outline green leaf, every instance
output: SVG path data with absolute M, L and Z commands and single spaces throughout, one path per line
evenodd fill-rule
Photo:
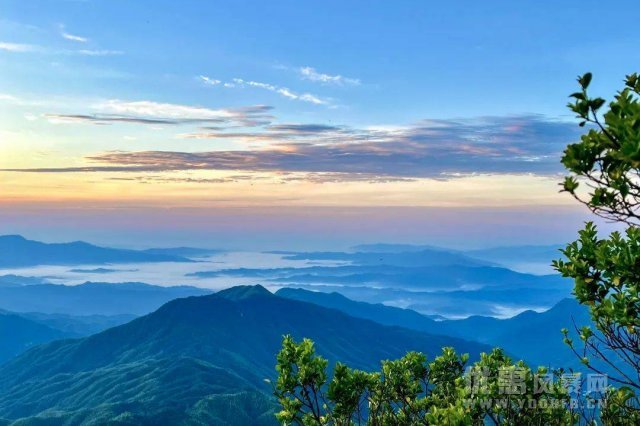
M 588 87 L 592 79 L 592 73 L 588 72 L 582 76 L 578 78 L 578 81 L 582 88 L 586 90 Z

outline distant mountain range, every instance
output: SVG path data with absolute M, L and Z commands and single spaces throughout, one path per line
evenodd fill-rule
M 25 313 L 21 314 L 5 311 L 0 311 L 0 334 L 1 338 L 0 351 L 0 365 L 8 360 L 34 346 L 60 339 L 83 337 L 94 334 L 109 328 L 123 324 L 132 320 L 136 316 L 129 315 L 107 316 L 94 315 L 78 317 L 67 315 L 50 315 L 38 313 Z
M 358 252 L 399 253 L 419 252 L 424 250 L 444 252 L 449 253 L 453 256 L 462 256 L 478 261 L 498 265 L 523 272 L 529 272 L 540 274 L 553 272 L 551 265 L 552 260 L 562 257 L 560 250 L 565 245 L 523 245 L 495 247 L 471 250 L 457 250 L 425 245 L 395 244 L 368 244 L 356 246 L 352 249 Z
M 469 256 L 477 259 L 501 263 L 522 262 L 546 262 L 550 264 L 552 260 L 562 257 L 561 250 L 565 245 L 544 245 L 540 246 L 534 245 L 530 245 L 506 247 L 498 247 L 465 251 L 464 253 Z
M 328 292 L 338 292 L 355 300 L 408 307 L 428 316 L 464 317 L 472 315 L 509 316 L 531 307 L 548 308 L 571 295 L 571 282 L 557 275 L 537 275 L 518 273 L 505 268 L 484 266 L 452 266 L 406 267 L 378 265 L 351 265 L 334 267 L 318 266 L 295 268 L 250 269 L 242 268 L 188 273 L 190 277 L 208 278 L 217 277 L 248 277 L 277 286 L 283 286 Z
M 191 272 L 186 275 L 202 279 L 226 277 L 252 278 L 276 286 L 284 286 L 331 292 L 336 291 L 356 300 L 372 303 L 380 303 L 414 309 L 424 315 L 460 318 L 475 315 L 509 317 L 528 309 L 545 310 L 571 295 L 571 282 L 550 270 L 551 260 L 560 254 L 555 246 L 520 246 L 482 251 L 464 252 L 427 246 L 384 244 L 355 246 L 354 252 L 276 252 L 285 259 L 304 262 L 303 266 L 291 267 L 215 269 Z M 496 260 L 505 258 L 510 251 L 523 254 L 523 258 L 534 263 L 521 263 L 522 270 L 535 270 L 535 274 L 515 271 L 498 265 Z M 473 256 L 486 256 L 481 261 Z M 511 259 L 517 259 L 513 253 Z
M 99 315 L 144 315 L 156 309 L 168 301 L 182 297 L 208 294 L 212 291 L 194 287 L 184 286 L 163 287 L 139 283 L 96 283 L 90 282 L 73 286 L 51 284 L 41 279 L 11 275 L 0 278 L 0 309 L 15 312 L 37 312 L 47 314 L 63 314 L 76 316 Z
M 591 323 L 587 310 L 570 299 L 571 284 L 557 275 L 534 275 L 516 272 L 496 264 L 519 260 L 524 252 L 528 260 L 544 262 L 558 251 L 556 246 L 459 251 L 427 246 L 376 244 L 356 247 L 354 252 L 280 252 L 284 259 L 307 262 L 304 267 L 246 268 L 190 272 L 190 278 L 241 277 L 283 288 L 274 295 L 261 286 L 241 286 L 218 292 L 187 286 L 163 287 L 135 282 L 117 284 L 89 282 L 74 286 L 51 284 L 46 277 L 0 275 L 0 426 L 19 419 L 15 425 L 66 424 L 167 424 L 274 425 L 274 402 L 264 378 L 275 378 L 274 364 L 283 334 L 314 339 L 319 353 L 333 362 L 339 360 L 359 369 L 376 370 L 381 359 L 398 358 L 410 350 L 422 351 L 433 357 L 446 345 L 475 357 L 496 345 L 531 364 L 575 368 L 577 361 L 561 341 L 560 328 Z M 105 274 L 136 271 L 107 265 L 140 262 L 193 262 L 219 251 L 186 247 L 140 250 L 110 249 L 84 243 L 46 244 L 15 236 L 0 237 L 0 269 L 46 265 L 71 265 L 75 274 Z M 540 314 L 529 310 L 506 320 L 475 315 L 460 321 L 443 319 L 476 314 L 505 315 L 533 306 L 554 307 Z
M 378 369 L 380 360 L 399 357 L 410 350 L 422 351 L 433 357 L 446 345 L 474 355 L 489 350 L 488 346 L 456 338 L 431 335 L 398 327 L 391 327 L 350 316 L 336 310 L 274 295 L 258 285 L 232 288 L 216 294 L 173 300 L 152 313 L 125 324 L 82 339 L 57 341 L 33 348 L 0 367 L 0 417 L 11 419 L 23 418 L 21 425 L 77 423 L 90 419 L 97 425 L 127 418 L 128 424 L 222 424 L 226 425 L 273 424 L 273 403 L 268 385 L 262 379 L 274 377 L 275 356 L 279 349 L 283 334 L 291 334 L 298 339 L 309 337 L 316 342 L 318 352 L 333 362 L 340 360 L 356 368 Z
M 60 243 L 50 244 L 29 240 L 17 235 L 0 236 L 0 268 L 12 268 L 42 265 L 68 265 L 91 264 L 150 262 L 193 262 L 184 256 L 159 252 L 151 252 L 106 248 L 100 247 L 83 242 Z
M 175 256 L 191 258 L 197 258 L 209 256 L 213 254 L 220 253 L 224 250 L 213 249 L 209 249 L 186 247 L 176 247 L 174 248 L 153 248 L 144 250 L 141 252 L 148 254 L 156 255 Z
M 49 314 L 30 312 L 28 313 L 19 313 L 15 314 L 32 321 L 63 332 L 70 337 L 82 337 L 98 333 L 102 331 L 129 322 L 137 317 L 131 314 L 109 315 L 87 315 L 77 316 L 65 314 Z
M 501 316 L 511 316 L 523 310 L 533 308 L 548 308 L 571 295 L 571 282 L 557 275 L 537 275 L 518 273 L 505 268 L 489 266 L 455 266 L 407 267 L 376 265 L 350 265 L 333 267 L 317 266 L 298 268 L 255 269 L 240 269 L 193 273 L 197 276 L 235 276 L 252 277 L 284 286 L 329 292 L 338 292 L 352 299 L 372 303 L 382 303 L 410 308 L 426 315 L 437 315 L 456 318 L 474 315 Z
M 403 309 L 383 305 L 353 301 L 338 293 L 324 293 L 292 288 L 284 288 L 275 293 L 279 296 L 303 301 L 338 310 L 360 318 L 365 318 L 382 324 L 404 327 L 428 333 L 458 337 L 504 348 L 511 354 L 521 358 L 534 365 L 550 365 L 554 367 L 577 367 L 577 360 L 563 342 L 560 330 L 564 328 L 573 329 L 574 320 L 577 325 L 591 325 L 588 310 L 572 299 L 565 299 L 549 310 L 541 313 L 527 311 L 508 319 L 503 320 L 490 317 L 472 317 L 462 320 L 435 321 L 409 309 Z
M 356 252 L 390 253 L 417 252 L 428 250 L 429 251 L 447 252 L 452 253 L 462 254 L 462 252 L 458 250 L 445 248 L 431 245 L 417 244 L 408 244 L 386 243 L 374 243 L 372 244 L 361 244 L 352 247 L 352 250 Z
M 63 331 L 52 328 L 40 323 L 9 312 L 2 311 L 0 314 L 0 334 L 1 338 L 0 347 L 0 364 L 33 346 L 59 339 L 67 338 L 71 335 Z
M 80 274 L 109 274 L 119 272 L 135 272 L 138 271 L 133 269 L 129 270 L 122 269 L 102 268 L 83 269 L 81 268 L 75 268 L 68 271 L 70 272 Z
M 376 244 L 366 244 L 354 246 L 353 250 L 357 252 L 400 253 L 427 251 L 447 252 L 451 254 L 470 257 L 474 259 L 494 263 L 500 263 L 500 261 L 539 261 L 548 262 L 560 256 L 560 249 L 564 248 L 564 245 L 557 244 L 553 245 L 521 245 L 494 247 L 470 250 L 458 250 L 428 245 L 397 244 L 380 243 Z
M 291 268 L 271 270 L 259 270 L 255 274 L 262 277 L 275 277 L 274 280 L 280 282 L 316 283 L 350 285 L 385 284 L 386 287 L 431 290 L 470 290 L 488 287 L 496 289 L 519 288 L 534 286 L 541 289 L 550 290 L 556 290 L 567 282 L 558 275 L 534 275 L 515 272 L 505 268 L 490 266 L 449 265 L 410 267 L 401 267 L 392 265 L 368 266 L 357 266 Z M 252 274 L 252 270 L 218 271 L 219 276 L 228 273 Z
M 376 246 L 363 246 L 366 248 L 381 248 L 380 252 L 372 251 L 342 252 L 306 252 L 285 254 L 283 259 L 293 260 L 332 261 L 339 261 L 348 262 L 358 265 L 378 265 L 419 267 L 456 265 L 479 266 L 484 266 L 492 264 L 490 262 L 474 259 L 468 256 L 463 253 L 425 246 L 422 246 L 414 250 L 402 251 L 393 251 L 387 246 L 382 247 Z M 403 248 L 403 246 L 392 246 L 394 247 Z

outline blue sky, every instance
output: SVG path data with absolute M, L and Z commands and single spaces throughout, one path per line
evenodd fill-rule
M 3 85 L 11 84 L 11 89 L 35 93 L 92 94 L 113 97 L 149 97 L 174 102 L 210 103 L 213 98 L 226 106 L 254 102 L 258 96 L 293 118 L 305 113 L 366 124 L 373 122 L 408 122 L 426 117 L 437 118 L 534 112 L 566 116 L 564 106 L 577 74 L 590 70 L 603 82 L 598 85 L 607 94 L 618 87 L 621 77 L 638 65 L 637 2 L 623 1 L 608 3 L 592 1 L 542 2 L 538 1 L 442 2 L 400 1 L 328 1 L 309 3 L 294 1 L 160 1 L 150 2 L 111 1 L 3 1 L 1 35 L 4 41 L 33 44 L 50 50 L 83 49 L 123 52 L 115 57 L 72 56 L 61 59 L 61 68 L 79 67 L 77 74 L 32 66 L 40 62 L 3 56 Z M 342 107 L 338 113 L 287 102 L 275 95 L 218 90 L 213 93 L 201 90 L 198 74 L 222 80 L 237 78 L 263 81 L 332 98 Z M 311 66 L 320 72 L 360 79 L 359 87 L 318 87 L 297 77 L 296 68 Z M 88 43 L 76 43 L 59 36 L 61 24 L 67 32 L 87 37 Z M 106 68 L 93 74 L 91 68 Z
M 3 211 L 12 218 L 7 231 L 28 229 L 20 213 L 34 207 L 51 209 L 44 219 L 99 201 L 108 212 L 121 205 L 153 209 L 164 201 L 165 207 L 228 210 L 250 207 L 261 210 L 323 207 L 372 209 L 377 217 L 384 208 L 495 208 L 507 212 L 531 205 L 565 209 L 571 202 L 557 195 L 558 160 L 562 147 L 580 135 L 565 106 L 579 73 L 593 71 L 595 93 L 610 96 L 640 63 L 637 2 L 565 1 L 561 2 L 505 1 L 472 2 L 376 1 L 189 1 L 59 0 L 20 1 L 2 0 L 0 10 L 0 140 Z M 380 237 L 429 239 L 431 234 L 414 236 L 409 231 Z M 337 215 L 322 218 L 331 226 L 343 220 Z M 95 225 L 87 224 L 81 229 L 69 229 L 81 236 Z M 542 222 L 529 233 L 538 240 Z M 401 215 L 392 214 L 388 221 L 402 221 Z M 354 242 L 366 234 L 353 231 Z M 453 223 L 446 228 L 455 235 L 457 225 Z

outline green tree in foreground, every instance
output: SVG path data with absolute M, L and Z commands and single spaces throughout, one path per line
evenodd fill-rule
M 591 98 L 587 91 L 592 79 L 592 74 L 588 73 L 578 79 L 581 91 L 571 94 L 574 101 L 567 106 L 578 115 L 581 126 L 589 125 L 590 129 L 581 138 L 580 142 L 567 146 L 561 163 L 572 173 L 564 180 L 564 190 L 573 195 L 575 199 L 589 207 L 595 214 L 610 220 L 623 222 L 633 226 L 640 224 L 640 104 L 638 100 L 640 93 L 640 77 L 637 73 L 627 76 L 624 87 L 609 104 L 607 111 L 601 112 L 607 101 L 601 98 Z
M 640 407 L 636 393 L 640 390 L 640 270 L 640 150 L 640 78 L 637 73 L 627 76 L 624 87 L 602 113 L 606 101 L 601 98 L 591 98 L 588 93 L 592 74 L 586 74 L 578 79 L 581 90 L 571 95 L 575 100 L 568 106 L 580 117 L 582 126 L 589 124 L 591 128 L 578 143 L 568 145 L 561 162 L 571 173 L 564 181 L 563 188 L 599 216 L 627 225 L 625 233 L 614 232 L 607 238 L 600 238 L 594 224 L 590 223 L 580 232 L 578 240 L 568 245 L 563 252 L 566 259 L 554 261 L 554 267 L 564 276 L 575 280 L 574 295 L 579 302 L 589 307 L 595 330 L 590 327 L 579 328 L 580 348 L 565 332 L 565 341 L 587 367 L 597 372 L 606 369 L 611 379 L 622 387 L 610 394 L 610 406 L 618 409 L 615 415 L 630 417 L 640 424 Z
M 578 415 L 570 406 L 569 388 L 560 376 L 552 377 L 544 368 L 534 372 L 522 362 L 514 363 L 498 348 L 488 354 L 482 354 L 480 360 L 467 368 L 468 355 L 458 355 L 452 348 L 444 348 L 442 354 L 429 363 L 423 354 L 411 352 L 398 360 L 382 362 L 381 371 L 371 373 L 352 369 L 339 363 L 335 367 L 332 380 L 328 380 L 326 360 L 315 354 L 313 342 L 307 339 L 297 344 L 291 337 L 285 336 L 277 365 L 279 376 L 274 390 L 283 409 L 276 415 L 282 424 L 319 425 L 484 425 L 486 421 L 494 424 L 513 425 L 563 425 L 576 423 Z
M 640 406 L 636 392 L 640 390 L 640 188 L 640 78 L 636 73 L 627 77 L 625 86 L 603 112 L 606 101 L 601 98 L 590 98 L 587 91 L 591 81 L 591 73 L 578 78 L 581 90 L 571 95 L 574 100 L 569 106 L 589 129 L 579 143 L 568 145 L 561 162 L 572 173 L 564 180 L 563 189 L 598 215 L 624 224 L 628 227 L 624 235 L 616 232 L 600 240 L 595 226 L 589 222 L 579 235 L 579 239 L 562 251 L 567 259 L 555 261 L 554 266 L 563 276 L 575 279 L 574 294 L 579 303 L 589 307 L 595 330 L 589 327 L 577 329 L 581 347 L 571 339 L 568 330 L 563 330 L 566 342 L 587 368 L 599 373 L 615 373 L 609 378 L 620 387 L 604 390 L 604 404 L 593 408 L 583 394 L 572 394 L 570 379 L 560 372 L 550 373 L 541 368 L 534 372 L 522 362 L 514 363 L 499 349 L 481 355 L 479 362 L 467 366 L 467 355 L 459 356 L 450 347 L 429 363 L 423 354 L 413 352 L 398 360 L 382 362 L 381 371 L 372 373 L 351 369 L 339 363 L 335 366 L 331 380 L 327 372 L 328 362 L 316 354 L 312 342 L 308 339 L 298 343 L 286 336 L 277 363 L 279 378 L 273 389 L 283 409 L 276 415 L 282 424 L 321 425 L 480 425 L 489 424 L 512 425 L 566 425 L 577 424 L 640 425 Z

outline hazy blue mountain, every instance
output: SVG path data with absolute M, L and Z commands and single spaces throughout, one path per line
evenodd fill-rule
M 489 262 L 474 259 L 461 253 L 435 248 L 422 248 L 416 251 L 396 252 L 391 251 L 375 252 L 318 252 L 300 253 L 284 255 L 284 259 L 297 260 L 324 260 L 349 262 L 353 264 L 362 265 L 381 265 L 415 267 L 463 265 L 472 266 L 489 265 Z
M 450 265 L 410 267 L 387 265 L 345 265 L 341 266 L 320 266 L 255 269 L 243 268 L 195 272 L 187 275 L 201 278 L 222 277 L 251 277 L 261 281 L 275 283 L 280 286 L 315 289 L 325 292 L 336 291 L 352 299 L 372 303 L 383 303 L 403 307 L 409 307 L 426 315 L 436 315 L 456 318 L 474 315 L 507 316 L 530 308 L 545 309 L 570 296 L 572 287 L 570 281 L 558 275 L 536 275 L 516 272 L 503 267 L 487 266 Z
M 211 424 L 246 424 L 246 415 L 273 423 L 268 394 L 271 388 L 262 379 L 275 377 L 274 364 L 283 334 L 289 333 L 297 338 L 310 337 L 316 342 L 318 351 L 332 361 L 341 360 L 354 367 L 370 369 L 378 368 L 380 360 L 400 356 L 409 350 L 418 350 L 434 356 L 444 346 L 455 346 L 459 351 L 474 354 L 488 350 L 487 346 L 458 339 L 425 334 L 403 328 L 384 326 L 374 322 L 349 316 L 336 310 L 273 295 L 263 288 L 257 287 L 237 287 L 211 295 L 179 299 L 169 302 L 153 313 L 87 338 L 53 342 L 32 349 L 0 367 L 0 417 L 13 419 L 38 415 L 47 412 L 76 424 L 78 419 L 99 418 L 105 422 L 125 414 L 140 424 L 151 424 L 150 419 L 192 419 L 195 412 L 200 419 L 218 419 Z M 243 407 L 252 407 L 252 411 L 242 417 Z
M 462 320 L 434 321 L 412 310 L 353 301 L 337 293 L 320 293 L 301 289 L 283 288 L 276 293 L 281 296 L 304 301 L 339 310 L 354 316 L 369 319 L 382 324 L 400 326 L 430 333 L 459 337 L 505 348 L 510 353 L 520 357 L 535 365 L 546 365 L 572 367 L 576 366 L 577 360 L 563 342 L 560 329 L 573 327 L 574 321 L 578 326 L 591 324 L 588 310 L 572 299 L 565 299 L 547 311 L 541 313 L 527 311 L 508 319 L 500 319 L 489 317 L 472 317 Z
M 47 326 L 40 323 L 9 312 L 0 311 L 0 364 L 34 346 L 54 340 L 69 337 L 70 334 Z
M 390 243 L 376 243 L 372 244 L 363 244 L 354 246 L 353 250 L 357 252 L 391 253 L 416 252 L 427 250 L 463 254 L 460 252 L 455 250 L 429 245 L 398 244 Z
M 541 246 L 529 245 L 519 246 L 498 247 L 466 251 L 465 252 L 468 256 L 485 261 L 500 263 L 507 262 L 520 262 L 524 261 L 533 262 L 549 262 L 562 256 L 560 251 L 565 245 L 545 245 Z
M 564 246 L 558 245 L 549 245 L 547 246 L 523 246 L 501 247 L 470 251 L 466 252 L 467 255 L 476 259 L 493 262 L 518 271 L 540 274 L 551 273 L 555 272 L 551 265 L 553 260 L 563 257 L 560 250 Z
M 486 287 L 499 288 L 513 288 L 529 286 L 534 286 L 538 288 L 553 289 L 564 287 L 567 281 L 558 275 L 536 275 L 519 273 L 505 268 L 484 266 L 461 266 L 413 267 L 379 266 L 321 268 L 292 268 L 284 274 L 274 279 L 281 282 L 338 284 L 347 285 L 359 285 L 376 284 L 388 287 L 394 287 L 418 289 L 467 290 Z
M 49 314 L 31 312 L 17 314 L 22 317 L 37 322 L 46 326 L 63 332 L 74 337 L 82 337 L 97 333 L 102 331 L 129 322 L 137 317 L 129 314 L 113 315 L 92 315 L 76 316 L 61 314 Z
M 109 316 L 100 316 L 96 315 L 83 317 L 74 317 L 67 315 L 52 315 L 37 313 L 17 313 L 0 310 L 0 364 L 36 345 L 60 339 L 81 337 L 93 334 L 115 326 L 123 324 L 135 318 L 129 315 Z
M 469 286 L 462 290 L 444 290 L 440 287 L 406 288 L 369 283 L 357 284 L 324 284 L 319 280 L 313 283 L 294 282 L 284 282 L 289 287 L 300 288 L 328 293 L 339 292 L 350 299 L 370 303 L 383 303 L 387 305 L 412 309 L 426 316 L 438 315 L 453 319 L 477 315 L 501 317 L 511 316 L 528 309 L 548 309 L 563 299 L 571 296 L 571 286 L 569 282 L 560 281 L 553 286 L 538 285 L 534 282 L 525 286 L 507 283 L 503 286 L 489 286 L 477 288 Z
M 529 272 L 539 274 L 552 273 L 551 261 L 561 256 L 560 250 L 563 245 L 531 245 L 498 247 L 470 250 L 457 250 L 424 245 L 398 244 L 382 244 L 370 244 L 355 246 L 354 250 L 360 252 L 395 253 L 419 252 L 423 250 L 430 250 L 447 252 L 457 256 L 469 258 L 491 264 L 500 265 L 523 272 Z
M 73 268 L 75 269 L 70 269 L 69 272 L 84 274 L 107 274 L 121 272 L 134 272 L 137 270 L 125 270 L 121 269 L 103 268 L 84 269 L 80 268 Z
M 567 281 L 558 275 L 535 275 L 516 272 L 505 268 L 490 266 L 449 265 L 420 267 L 408 267 L 388 265 L 349 265 L 345 266 L 316 266 L 296 268 L 278 268 L 256 269 L 242 268 L 195 272 L 187 275 L 201 278 L 231 276 L 261 278 L 286 283 L 317 283 L 361 286 L 371 284 L 384 287 L 422 289 L 441 289 L 445 290 L 470 289 L 486 287 L 501 288 L 515 288 L 531 286 L 552 290 L 566 287 Z
M 11 285 L 0 285 L 0 309 L 16 312 L 36 312 L 50 314 L 63 314 L 76 316 L 99 315 L 142 315 L 151 312 L 170 300 L 186 296 L 207 294 L 211 291 L 187 286 L 161 287 L 140 283 L 88 283 L 72 286 L 53 284 L 41 284 L 23 285 L 15 284 L 21 280 L 14 279 Z
M 550 365 L 554 367 L 575 367 L 578 363 L 576 357 L 564 343 L 561 331 L 562 327 L 573 330 L 575 324 L 579 326 L 592 324 L 588 310 L 585 306 L 579 305 L 574 299 L 566 298 L 545 312 L 527 311 L 508 319 L 500 319 L 484 317 L 472 317 L 462 320 L 441 322 L 444 333 L 474 340 L 496 346 L 504 347 L 513 353 L 521 356 L 534 365 Z
M 438 333 L 441 329 L 439 323 L 432 318 L 428 317 L 410 309 L 404 309 L 385 305 L 380 303 L 376 304 L 355 301 L 348 298 L 337 292 L 327 293 L 310 291 L 298 288 L 282 288 L 277 291 L 276 295 L 287 298 L 312 303 L 329 308 L 335 309 L 356 317 L 368 319 L 384 325 L 399 326 L 420 331 L 432 333 Z
M 403 293 L 394 292 L 396 297 L 404 294 L 406 300 L 413 300 L 405 306 L 427 315 L 440 314 L 453 319 L 475 315 L 480 315 L 496 317 L 507 317 L 512 316 L 522 311 L 534 308 L 538 310 L 548 309 L 563 299 L 571 296 L 571 287 L 567 283 L 553 288 L 546 288 L 537 286 L 497 288 L 487 287 L 474 290 L 465 290 L 447 291 Z
M 189 258 L 193 258 L 206 257 L 214 254 L 223 252 L 222 250 L 214 249 L 209 249 L 186 247 L 176 247 L 174 248 L 155 248 L 143 250 L 144 253 L 156 255 L 177 256 Z
M 486 262 L 499 264 L 506 263 L 521 262 L 525 261 L 530 262 L 548 262 L 561 256 L 560 251 L 565 245 L 532 245 L 510 246 L 494 247 L 471 250 L 457 250 L 427 245 L 397 244 L 379 243 L 377 244 L 368 244 L 358 245 L 353 248 L 355 252 L 400 253 L 419 252 L 424 250 L 431 251 L 445 252 L 464 257 L 468 257 Z
M 0 287 L 21 286 L 25 285 L 42 284 L 48 284 L 47 279 L 39 277 L 28 277 L 10 274 L 0 276 Z
M 28 240 L 21 236 L 15 235 L 0 236 L 0 267 L 23 267 L 39 265 L 66 265 L 89 264 L 120 263 L 147 262 L 191 262 L 185 257 L 173 255 L 148 253 L 139 251 L 105 248 L 96 246 L 83 242 L 58 243 L 50 244 Z

